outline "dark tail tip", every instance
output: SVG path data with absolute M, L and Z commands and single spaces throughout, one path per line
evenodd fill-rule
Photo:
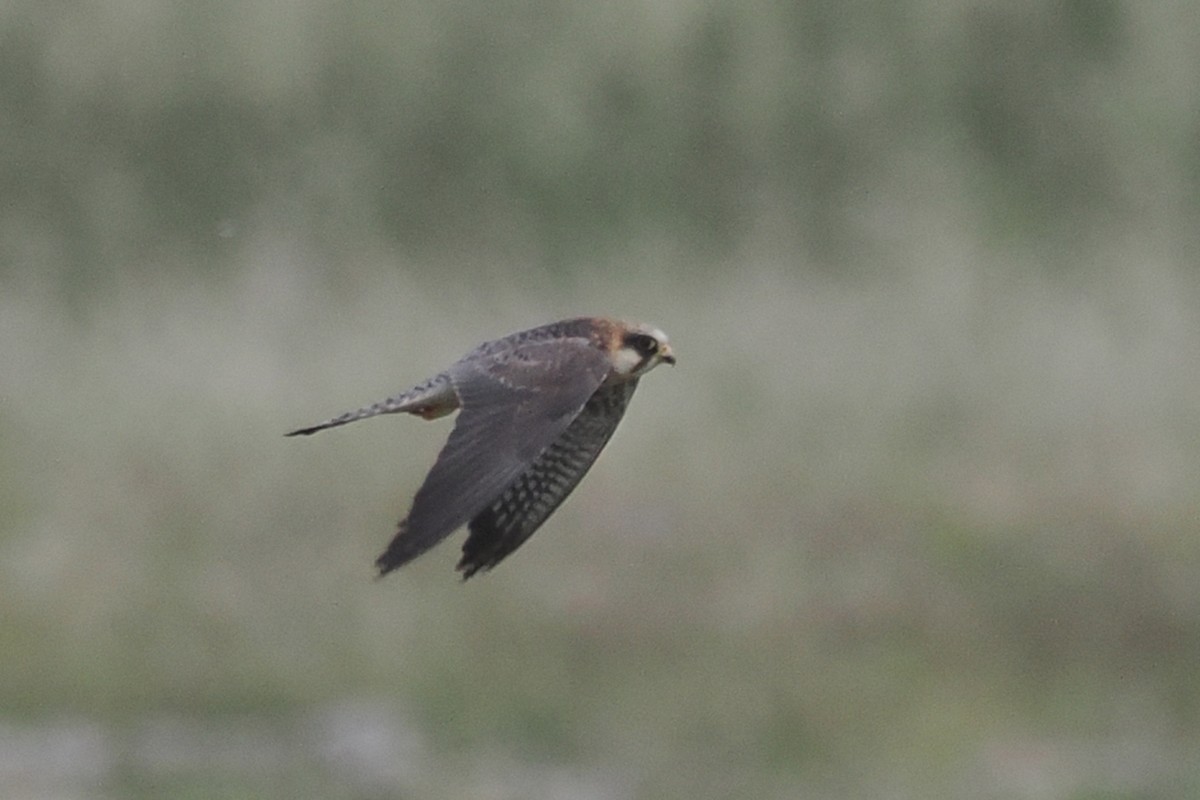
M 304 436 L 310 435 L 328 426 L 323 424 L 314 426 L 293 430 L 284 434 L 285 437 Z

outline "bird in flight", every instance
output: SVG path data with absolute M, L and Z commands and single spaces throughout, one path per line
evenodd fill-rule
M 615 430 L 642 375 L 661 363 L 676 364 L 665 333 L 655 327 L 596 317 L 583 317 L 556 322 L 483 343 L 442 372 L 405 392 L 315 425 L 291 431 L 288 436 L 304 435 L 382 414 L 408 413 L 430 420 L 461 410 L 452 432 L 414 498 L 409 514 L 376 564 L 382 576 L 417 558 L 464 524 L 470 528 L 457 569 L 465 579 L 492 568 L 529 538 L 580 482 Z

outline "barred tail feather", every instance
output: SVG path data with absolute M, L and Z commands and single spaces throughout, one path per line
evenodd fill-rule
M 335 427 L 382 414 L 393 413 L 404 410 L 397 406 L 393 397 L 389 399 L 349 412 L 315 425 L 294 430 L 285 434 L 286 436 L 309 435 L 325 429 Z
M 417 387 L 375 403 L 343 414 L 315 425 L 301 428 L 288 432 L 285 436 L 310 435 L 319 431 L 384 414 L 407 412 L 418 414 L 431 418 L 450 412 L 457 407 L 457 398 L 447 377 L 440 375 Z

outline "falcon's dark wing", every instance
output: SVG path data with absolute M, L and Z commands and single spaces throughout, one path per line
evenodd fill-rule
M 462 406 L 454 429 L 416 495 L 407 518 L 401 522 L 396 535 L 376 564 L 383 575 L 420 555 L 485 509 L 567 429 L 611 370 L 607 355 L 582 337 L 519 343 L 460 361 L 448 371 Z
M 457 567 L 467 579 L 478 571 L 492 568 L 529 538 L 576 486 L 589 469 L 614 432 L 636 387 L 637 380 L 598 389 L 564 433 L 469 523 L 470 534 L 463 547 L 463 556 Z

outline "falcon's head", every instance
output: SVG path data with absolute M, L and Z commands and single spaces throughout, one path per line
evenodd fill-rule
M 620 379 L 630 379 L 639 377 L 661 363 L 675 365 L 675 359 L 666 335 L 659 329 L 650 325 L 626 323 L 619 323 L 614 326 L 613 335 L 609 344 L 614 377 Z

